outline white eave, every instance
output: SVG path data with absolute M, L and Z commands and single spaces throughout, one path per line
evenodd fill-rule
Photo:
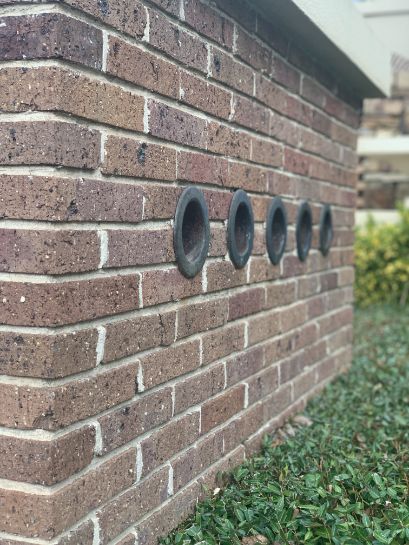
M 337 73 L 340 78 L 347 80 L 347 86 L 352 87 L 361 98 L 388 96 L 390 91 L 391 83 L 391 52 L 378 38 L 355 6 L 352 0 L 253 0 L 271 20 L 283 25 L 287 32 L 294 34 L 294 41 L 298 40 L 304 43 L 310 52 L 329 69 Z

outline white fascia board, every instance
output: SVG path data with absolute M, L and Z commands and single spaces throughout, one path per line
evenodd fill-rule
M 391 84 L 391 52 L 387 46 L 380 41 L 351 0 L 289 0 L 298 7 L 331 42 L 343 54 L 375 85 L 385 96 L 389 95 Z
M 376 137 L 364 136 L 360 136 L 358 139 L 357 151 L 359 155 L 366 156 L 388 156 L 405 155 L 409 157 L 409 136 Z
M 391 15 L 404 14 L 409 13 L 409 4 L 407 0 L 371 0 L 373 1 L 361 2 L 357 2 L 356 5 L 357 9 L 366 17 L 375 17 L 380 16 Z

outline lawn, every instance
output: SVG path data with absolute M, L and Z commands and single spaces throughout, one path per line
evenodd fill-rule
M 198 505 L 194 515 L 175 532 L 163 541 L 166 545 L 197 544 L 231 545 L 258 542 L 247 537 L 258 535 L 261 543 L 298 544 L 339 544 L 348 545 L 409 544 L 409 310 L 390 307 L 373 307 L 356 313 L 354 360 L 350 372 L 335 381 L 306 407 L 304 423 L 313 423 L 309 426 L 293 425 L 296 435 L 277 446 L 277 438 L 266 438 L 262 453 L 245 463 L 233 472 L 228 486 L 223 491 Z

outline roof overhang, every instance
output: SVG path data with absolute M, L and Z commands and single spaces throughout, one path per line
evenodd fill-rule
M 391 84 L 391 52 L 378 38 L 356 8 L 351 0 L 253 0 L 267 17 L 279 24 L 303 43 L 317 60 L 322 62 L 329 71 L 336 72 L 338 79 L 345 79 L 350 87 L 362 98 L 380 97 L 389 95 Z
M 358 142 L 357 151 L 360 156 L 370 157 L 374 157 L 389 163 L 393 169 L 402 173 L 409 174 L 409 136 L 405 135 L 401 136 L 382 137 L 360 136 Z

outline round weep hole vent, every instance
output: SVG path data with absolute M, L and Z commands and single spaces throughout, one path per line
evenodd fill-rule
M 232 261 L 236 268 L 243 268 L 247 262 L 252 252 L 254 236 L 254 222 L 253 213 L 249 197 L 243 190 L 237 190 L 234 194 L 230 205 L 227 230 L 227 241 L 229 254 Z
M 297 248 L 298 256 L 301 261 L 305 261 L 308 255 L 311 246 L 312 236 L 312 214 L 311 209 L 308 203 L 305 201 L 300 205 L 297 216 L 296 229 L 296 236 Z
M 182 193 L 179 199 L 176 210 L 174 226 L 174 248 L 176 259 L 180 272 L 186 277 L 191 278 L 195 276 L 202 268 L 208 253 L 210 235 L 210 231 L 207 206 L 203 195 L 196 187 L 187 187 Z
M 266 242 L 268 254 L 271 262 L 276 265 L 280 262 L 285 250 L 287 238 L 287 217 L 284 205 L 282 201 L 279 197 L 275 197 L 271 202 L 268 210 L 266 224 Z
M 330 205 L 324 205 L 321 211 L 320 217 L 319 234 L 319 248 L 322 254 L 325 256 L 328 254 L 332 241 L 333 237 L 333 233 L 332 214 Z

